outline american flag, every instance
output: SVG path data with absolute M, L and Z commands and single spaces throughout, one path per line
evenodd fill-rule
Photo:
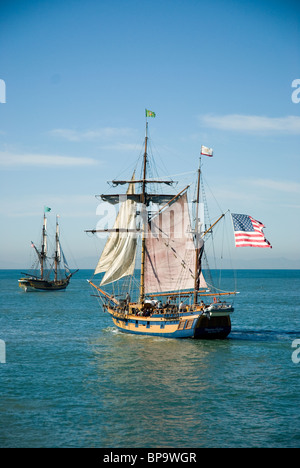
M 233 226 L 234 227 L 235 243 L 236 247 L 252 247 L 273 248 L 269 242 L 265 237 L 263 233 L 263 229 L 265 226 L 260 222 L 248 215 L 240 214 L 232 214 Z

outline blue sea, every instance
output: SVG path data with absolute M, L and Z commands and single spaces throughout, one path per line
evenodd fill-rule
M 232 318 L 232 332 L 226 340 L 206 341 L 164 339 L 123 334 L 115 329 L 109 316 L 101 310 L 86 279 L 91 277 L 91 271 L 81 270 L 72 279 L 67 291 L 23 293 L 18 286 L 19 270 L 0 270 L 0 344 L 5 345 L 5 362 L 0 363 L 0 447 L 81 447 L 122 448 L 283 447 L 300 447 L 300 321 L 300 270 L 237 270 L 237 286 L 240 293 L 234 300 L 235 311 Z M 226 271 L 224 279 L 228 282 L 232 271 Z

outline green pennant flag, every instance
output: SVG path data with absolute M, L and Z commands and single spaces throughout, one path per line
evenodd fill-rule
M 156 116 L 155 112 L 153 112 L 149 110 L 145 109 L 146 113 L 146 117 L 156 117 Z
M 45 212 L 50 212 L 51 210 L 52 209 L 46 206 L 44 206 L 44 212 L 47 213 Z

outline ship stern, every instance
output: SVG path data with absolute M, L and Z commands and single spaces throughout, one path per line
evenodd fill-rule
M 229 315 L 221 316 L 213 316 L 201 315 L 198 320 L 195 326 L 194 333 L 194 339 L 207 339 L 209 340 L 214 339 L 224 339 L 230 334 L 231 330 L 231 320 Z

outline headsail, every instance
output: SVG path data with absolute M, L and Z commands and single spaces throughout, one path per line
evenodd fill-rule
M 193 289 L 195 281 L 194 277 L 195 261 L 195 247 L 191 230 L 190 219 L 188 208 L 187 196 L 186 192 L 151 221 L 151 225 L 149 225 L 146 240 L 145 273 L 145 293 L 163 292 L 189 289 Z M 206 282 L 201 274 L 200 283 L 201 288 L 206 287 Z
M 135 263 L 137 241 L 136 228 L 136 203 L 129 198 L 121 204 L 119 212 L 113 227 L 113 232 L 110 234 L 96 268 L 94 274 L 105 272 L 101 285 L 108 284 L 118 280 L 123 277 L 128 275 L 132 275 L 134 271 Z M 131 195 L 135 194 L 135 187 L 134 183 L 130 183 L 127 191 L 127 195 Z M 122 229 L 128 229 L 126 235 L 122 234 Z M 132 179 L 134 181 L 134 173 Z

